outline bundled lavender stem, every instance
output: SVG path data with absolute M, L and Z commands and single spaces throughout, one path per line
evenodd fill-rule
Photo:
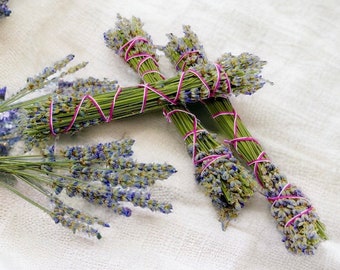
M 84 62 L 71 67 L 66 70 L 62 70 L 73 60 L 74 55 L 69 55 L 61 60 L 54 63 L 52 66 L 46 67 L 37 75 L 33 77 L 27 78 L 26 86 L 8 98 L 5 98 L 6 94 L 6 87 L 0 88 L 0 155 L 6 155 L 16 141 L 17 142 L 22 136 L 22 130 L 26 128 L 23 123 L 26 123 L 26 112 L 23 108 L 28 105 L 34 104 L 46 99 L 50 96 L 51 92 L 56 91 L 59 93 L 65 88 L 56 86 L 65 84 L 62 80 L 62 78 L 76 72 L 80 69 L 85 67 L 88 63 Z M 72 89 L 72 94 L 76 95 L 78 89 Z M 71 94 L 68 91 L 67 94 Z
M 213 136 L 203 129 L 196 116 L 186 111 L 184 106 L 177 105 L 176 107 L 169 106 L 165 106 L 167 119 L 173 121 L 178 129 L 180 134 L 185 137 L 185 141 L 187 145 L 189 154 L 193 157 L 193 162 L 196 168 L 195 177 L 198 183 L 203 186 L 206 192 L 211 198 L 214 205 L 218 210 L 223 229 L 225 229 L 229 221 L 237 216 L 239 211 L 247 200 L 253 195 L 254 182 L 245 169 L 234 157 L 228 148 L 218 143 Z M 104 36 L 108 44 L 119 44 L 121 47 L 115 51 L 134 69 L 138 72 L 140 68 L 147 76 L 140 75 L 143 80 L 148 83 L 160 81 L 164 77 L 159 70 L 157 60 L 154 56 L 156 53 L 151 38 L 147 33 L 143 31 L 141 21 L 133 16 L 131 21 L 124 18 L 118 17 L 119 19 L 115 29 L 107 32 Z M 130 44 L 134 42 L 132 46 L 127 47 L 125 44 Z M 137 42 L 140 37 L 143 42 Z
M 86 127 L 146 112 L 161 109 L 163 101 L 172 104 L 195 102 L 214 96 L 225 96 L 230 94 L 230 87 L 227 83 L 229 78 L 236 83 L 232 93 L 233 95 L 253 93 L 261 87 L 265 81 L 259 76 L 248 87 L 238 88 L 237 84 L 241 78 L 242 66 L 238 68 L 233 64 L 244 57 L 241 55 L 236 57 L 229 54 L 223 56 L 217 65 L 206 64 L 197 66 L 194 71 L 190 69 L 172 78 L 155 82 L 148 84 L 144 83 L 136 86 L 123 88 L 117 85 L 117 81 L 99 80 L 91 78 L 72 81 L 53 80 L 56 84 L 55 94 L 43 96 L 39 98 L 18 104 L 12 104 L 6 103 L 8 109 L 21 107 L 23 116 L 19 125 L 29 149 L 45 140 L 49 134 L 53 136 L 64 133 L 74 133 Z M 28 90 L 40 86 L 41 82 L 45 83 L 46 75 L 45 69 L 42 75 L 29 80 Z M 110 47 L 120 49 L 121 43 L 113 40 L 112 45 L 109 41 L 112 33 L 108 32 L 105 36 Z M 140 69 L 140 73 L 145 78 L 155 72 L 153 70 L 143 71 L 144 67 L 150 68 L 144 65 Z M 149 65 L 155 64 L 152 54 L 145 62 Z M 72 89 L 79 93 L 73 95 L 65 94 L 67 89 Z M 135 42 L 148 42 L 144 36 Z M 55 70 L 46 69 L 48 74 Z M 138 61 L 139 56 L 132 59 Z M 130 44 L 125 48 L 129 48 Z
M 245 204 L 245 203 L 254 193 L 255 182 L 244 167 L 233 155 L 229 148 L 219 143 L 213 135 L 203 128 L 196 116 L 180 108 L 170 106 L 166 106 L 165 115 L 168 120 L 174 123 L 178 130 L 184 138 L 187 147 L 188 153 L 192 156 L 192 160 L 195 166 L 195 176 L 197 181 L 206 191 L 219 213 L 219 219 L 222 224 L 222 228 L 225 230 L 230 220 L 237 217 L 238 213 Z
M 250 166 L 254 169 L 254 173 L 267 199 L 271 204 L 271 210 L 272 216 L 276 219 L 279 229 L 283 235 L 283 241 L 288 249 L 295 253 L 313 254 L 318 245 L 322 240 L 326 239 L 325 228 L 318 216 L 315 209 L 305 195 L 295 185 L 288 183 L 287 179 L 280 173 L 278 168 L 272 163 L 257 140 L 253 138 L 239 117 L 228 98 L 218 99 L 207 99 L 204 104 L 219 125 L 221 130 L 228 138 L 226 142 L 231 143 L 237 151 Z M 181 39 L 169 34 L 170 41 L 165 48 L 166 54 L 175 65 L 177 67 L 185 68 L 194 65 L 208 62 L 205 55 L 203 48 L 200 44 L 196 35 L 191 30 L 189 26 L 185 26 L 184 29 L 185 36 Z M 245 61 L 243 64 L 246 70 L 257 70 L 263 65 L 255 61 Z M 251 77 L 253 72 L 249 72 Z

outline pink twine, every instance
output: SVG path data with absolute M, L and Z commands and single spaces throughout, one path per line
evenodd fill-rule
M 75 110 L 75 112 L 69 124 L 63 132 L 67 132 L 71 129 L 74 124 L 79 113 L 82 105 L 87 99 L 96 107 L 98 112 L 105 122 L 109 122 L 112 121 L 115 104 L 118 96 L 122 90 L 123 89 L 119 87 L 116 92 L 113 99 L 108 116 L 106 116 L 100 106 L 94 98 L 90 95 L 85 95 L 77 106 Z M 53 122 L 53 99 L 50 104 L 49 119 L 49 123 L 50 131 L 53 136 L 55 136 L 58 134 L 54 131 Z
M 222 67 L 220 64 L 215 64 L 216 68 L 220 77 L 221 73 L 222 74 L 224 75 L 226 79 L 225 79 L 227 86 L 227 94 L 231 94 L 232 90 L 231 86 L 231 82 L 230 81 L 227 73 Z M 216 89 L 215 92 L 218 89 L 219 85 L 217 87 L 216 85 Z M 218 80 L 219 84 L 221 83 Z
M 198 50 L 194 50 L 192 51 L 188 51 L 182 54 L 181 56 L 176 63 L 175 67 L 177 71 L 178 70 L 184 71 L 186 66 L 186 65 L 185 61 L 180 69 L 179 66 L 179 65 L 182 60 L 187 57 L 191 55 L 191 54 L 195 54 L 198 53 L 199 55 L 200 51 Z
M 153 73 L 158 73 L 156 74 L 160 75 L 160 77 L 164 80 L 165 78 L 163 74 L 157 70 L 150 70 L 146 71 L 144 73 L 140 74 L 140 75 L 143 79 L 145 75 Z
M 131 51 L 137 42 L 139 42 L 150 43 L 147 39 L 143 37 L 138 36 L 133 38 L 120 47 L 119 52 L 122 52 L 126 47 L 126 50 L 124 54 L 124 60 L 127 62 L 134 58 L 141 57 L 142 59 L 138 62 L 137 67 L 137 71 L 143 79 L 147 73 L 145 73 L 141 74 L 140 69 L 144 62 L 148 60 L 149 59 L 153 61 L 156 66 L 158 66 L 158 63 L 154 56 L 153 56 L 148 53 L 137 53 L 129 56 L 130 51 Z M 162 75 L 157 71 L 148 71 L 148 73 L 150 73 L 154 72 L 160 74 L 164 80 L 164 76 Z
M 289 226 L 290 225 L 298 218 L 304 214 L 307 214 L 314 209 L 313 208 L 311 205 L 310 207 L 304 210 L 298 214 L 296 215 L 286 222 L 285 227 Z
M 289 195 L 282 196 L 282 194 L 287 188 L 291 187 L 291 183 L 287 183 L 282 189 L 278 195 L 274 197 L 270 197 L 266 198 L 270 201 L 274 201 L 272 203 L 272 207 L 274 206 L 275 202 L 280 200 L 295 199 L 302 199 L 307 201 L 308 202 L 307 198 L 301 196 L 297 196 Z M 285 223 L 284 227 L 286 227 L 292 224 L 298 218 L 305 214 L 309 213 L 309 212 L 314 208 L 311 206 L 307 208 L 294 216 Z
M 173 99 L 164 94 L 159 90 L 150 86 L 149 84 L 141 84 L 137 86 L 144 89 L 142 105 L 140 112 L 142 113 L 145 109 L 147 101 L 148 91 L 151 91 L 157 94 L 172 105 L 176 105 L 180 97 L 181 90 L 186 73 L 192 73 L 198 77 L 210 93 L 210 89 L 207 83 L 201 76 L 199 73 L 193 70 L 188 70 L 181 73 L 175 98 Z M 79 113 L 82 105 L 86 100 L 90 100 L 91 103 L 96 107 L 98 112 L 103 119 L 107 122 L 111 121 L 113 117 L 113 113 L 116 102 L 118 96 L 123 89 L 119 87 L 114 97 L 110 110 L 110 114 L 106 117 L 103 111 L 100 106 L 94 98 L 90 95 L 85 95 L 77 106 L 74 114 L 70 123 L 67 127 L 63 132 L 67 132 L 71 129 L 74 124 Z M 55 136 L 58 134 L 54 131 L 53 122 L 53 100 L 50 104 L 49 117 L 49 126 L 51 134 Z
M 237 122 L 237 118 L 239 118 L 239 116 L 235 110 L 231 111 L 233 112 L 220 112 L 212 115 L 213 118 L 215 118 L 222 115 L 230 115 L 234 116 L 233 129 L 233 136 L 234 138 L 230 140 L 223 140 L 227 143 L 229 143 L 233 145 L 236 151 L 238 151 L 238 142 L 247 141 L 252 141 L 258 144 L 258 142 L 255 138 L 251 137 L 237 137 L 238 129 Z
M 159 90 L 150 86 L 149 84 L 140 84 L 137 86 L 144 88 L 144 92 L 142 104 L 141 113 L 143 112 L 146 106 L 147 101 L 147 97 L 148 93 L 149 90 L 157 94 L 163 98 L 171 104 L 174 105 L 177 103 L 164 94 Z
M 265 151 L 261 152 L 257 158 L 258 159 L 256 159 L 252 161 L 247 163 L 250 167 L 250 165 L 254 165 L 253 171 L 256 178 L 259 184 L 263 187 L 263 184 L 259 176 L 258 168 L 258 164 L 261 163 L 266 162 L 270 162 L 270 159 L 267 159 L 263 157 L 267 154 L 264 152 Z
M 230 153 L 226 154 L 214 154 L 206 156 L 201 159 L 197 160 L 195 159 L 197 151 L 196 149 L 197 135 L 197 134 L 201 132 L 205 132 L 205 130 L 203 129 L 197 129 L 198 121 L 197 117 L 193 114 L 185 110 L 177 109 L 175 109 L 167 113 L 164 109 L 163 113 L 166 118 L 170 123 L 171 121 L 170 117 L 175 113 L 182 112 L 180 113 L 185 113 L 193 117 L 194 120 L 193 125 L 193 129 L 185 134 L 184 136 L 184 140 L 188 138 L 188 136 L 192 135 L 193 137 L 193 143 L 192 160 L 194 165 L 196 165 L 205 162 L 203 161 L 208 161 L 203 167 L 201 172 L 201 176 L 207 168 L 213 163 L 217 161 L 218 159 L 222 158 L 226 158 L 230 159 L 231 155 Z
M 196 161 L 195 164 L 203 163 L 205 161 L 210 160 L 210 161 L 206 163 L 203 167 L 201 172 L 201 176 L 202 176 L 204 172 L 208 167 L 219 159 L 224 158 L 230 159 L 231 158 L 231 154 L 227 153 L 229 154 L 213 154 L 205 157 L 201 159 Z
M 189 73 L 191 73 L 198 77 L 198 78 L 207 89 L 209 93 L 208 97 L 211 97 L 215 95 L 215 92 L 219 85 L 220 77 L 220 71 L 218 71 L 218 76 L 215 86 L 211 90 L 208 84 L 200 74 L 196 71 L 192 69 L 189 69 L 181 73 L 175 97 L 172 99 L 168 96 L 164 94 L 159 90 L 153 87 L 148 84 L 141 84 L 137 86 L 144 89 L 142 104 L 140 112 L 141 113 L 145 110 L 148 96 L 148 91 L 152 91 L 161 97 L 172 105 L 176 105 L 178 100 L 180 99 L 180 95 L 185 77 Z M 118 96 L 123 89 L 119 87 L 115 94 L 113 101 L 111 105 L 109 115 L 105 116 L 104 112 L 96 100 L 90 95 L 85 95 L 77 106 L 71 121 L 67 127 L 63 132 L 65 133 L 69 131 L 73 126 L 80 111 L 82 105 L 87 99 L 96 107 L 98 112 L 105 122 L 110 122 L 113 118 L 113 113 Z M 49 117 L 49 125 L 50 131 L 52 135 L 56 136 L 57 134 L 54 129 L 53 124 L 53 100 L 50 104 Z M 128 49 L 129 50 L 133 44 L 137 41 L 143 41 L 147 42 L 147 40 L 142 38 L 135 39 L 131 40 Z M 143 76 L 149 73 L 154 72 L 159 72 L 151 70 L 144 73 Z M 121 47 L 121 49 L 125 47 L 128 43 Z M 127 57 L 127 61 L 131 58 Z M 219 70 L 218 66 L 215 67 Z
M 215 65 L 217 72 L 217 79 L 216 84 L 212 87 L 212 91 L 210 91 L 210 93 L 209 97 L 213 97 L 218 89 L 220 85 L 221 75 L 222 72 L 225 77 L 226 77 L 227 89 L 227 93 L 230 94 L 231 92 L 231 84 L 227 74 L 223 69 L 220 64 L 215 63 L 214 65 Z M 192 51 L 188 51 L 182 54 L 181 56 L 176 63 L 175 67 L 176 67 L 177 70 L 185 71 L 186 64 L 185 61 L 180 69 L 179 66 L 179 65 L 182 60 L 192 54 L 200 54 L 200 51 L 198 50 L 194 50 Z

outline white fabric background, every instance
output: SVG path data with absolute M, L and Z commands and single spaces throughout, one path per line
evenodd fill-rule
M 225 269 L 340 269 L 339 165 L 340 139 L 339 95 L 340 73 L 340 9 L 337 0 L 305 1 L 251 1 L 237 0 L 213 2 L 209 0 L 127 1 L 49 0 L 24 1 L 12 0 L 8 3 L 13 12 L 11 16 L 0 21 L 0 86 L 7 85 L 12 92 L 23 86 L 27 77 L 36 74 L 45 66 L 73 52 L 76 56 L 75 62 L 86 60 L 91 62 L 77 77 L 93 76 L 118 79 L 122 86 L 135 85 L 139 78 L 112 51 L 105 47 L 102 36 L 103 32 L 114 26 L 117 13 L 129 18 L 133 15 L 141 18 L 156 44 L 164 44 L 167 40 L 165 34 L 171 32 L 181 36 L 183 24 L 190 24 L 201 40 L 210 59 L 214 60 L 225 52 L 239 53 L 245 51 L 253 53 L 268 61 L 263 74 L 276 85 L 266 87 L 251 97 L 231 99 L 245 123 L 290 181 L 296 183 L 312 201 L 328 230 L 330 240 L 322 243 L 314 256 L 294 256 L 286 251 L 269 211 L 269 203 L 258 193 L 226 231 L 222 231 L 211 203 L 195 183 L 193 176 L 193 167 L 182 142 L 173 125 L 167 123 L 160 112 L 115 122 L 85 131 L 74 138 L 67 139 L 69 143 L 82 143 L 107 141 L 127 136 L 136 139 L 134 150 L 136 159 L 141 162 L 155 161 L 172 163 L 179 171 L 166 181 L 157 183 L 153 196 L 173 202 L 174 212 L 168 216 L 134 208 L 132 217 L 126 218 L 106 215 L 112 228 L 102 230 L 103 238 L 99 241 L 82 237 L 54 224 L 48 216 L 6 190 L 0 189 L 0 268 L 9 269 Z M 173 71 L 169 63 L 162 57 L 162 66 L 169 76 Z

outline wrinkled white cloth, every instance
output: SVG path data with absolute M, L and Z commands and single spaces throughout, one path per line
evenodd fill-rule
M 117 12 L 125 17 L 138 16 L 144 23 L 144 28 L 152 37 L 155 44 L 164 45 L 167 41 L 166 33 L 182 34 L 182 25 L 189 24 L 198 35 L 209 57 L 213 61 L 225 52 L 236 54 L 246 51 L 255 54 L 268 61 L 263 73 L 274 85 L 267 85 L 255 95 L 232 98 L 233 104 L 251 132 L 262 144 L 273 161 L 287 177 L 290 182 L 297 184 L 310 199 L 327 228 L 329 240 L 322 243 L 314 256 L 295 256 L 286 251 L 269 210 L 271 205 L 259 193 L 249 202 L 235 221 L 223 232 L 210 201 L 195 183 L 192 165 L 181 138 L 173 125 L 165 120 L 161 113 L 154 113 L 114 122 L 84 131 L 75 137 L 66 139 L 68 143 L 80 144 L 130 137 L 135 139 L 134 156 L 139 162 L 166 162 L 175 166 L 178 172 L 165 181 L 158 182 L 152 190 L 155 197 L 172 202 L 174 210 L 169 216 L 135 208 L 130 219 L 104 213 L 112 228 L 101 229 L 103 237 L 100 241 L 73 233 L 59 225 L 55 225 L 48 215 L 0 187 L 0 269 L 7 269 L 181 269 L 300 269 L 340 269 L 340 217 L 338 213 L 340 202 L 339 168 L 340 138 L 339 92 L 340 78 L 340 9 L 337 0 L 272 1 L 268 0 L 256 1 L 235 0 L 214 2 L 209 0 L 126 1 L 50 0 L 22 1 L 12 0 L 7 3 L 13 12 L 9 18 L 0 19 L 0 86 L 7 86 L 9 92 L 14 92 L 24 85 L 26 78 L 40 72 L 42 68 L 71 53 L 76 55 L 74 62 L 89 61 L 89 65 L 74 77 L 116 78 L 122 86 L 134 85 L 139 82 L 138 76 L 103 43 L 103 32 L 114 27 Z M 161 67 L 168 76 L 174 73 L 170 64 L 161 55 Z

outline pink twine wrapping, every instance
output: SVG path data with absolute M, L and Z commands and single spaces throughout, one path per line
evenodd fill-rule
M 150 86 L 149 84 L 139 84 L 138 86 L 144 89 L 143 99 L 142 103 L 142 107 L 140 111 L 142 113 L 144 110 L 146 106 L 147 100 L 148 91 L 151 91 L 157 94 L 163 98 L 171 104 L 174 105 L 177 103 L 164 94 L 159 90 Z
M 219 79 L 218 79 L 216 84 L 215 89 L 213 92 L 213 97 L 215 94 L 215 93 L 218 89 L 220 85 L 220 79 L 220 78 L 222 74 L 224 75 L 226 79 L 225 79 L 227 86 L 227 94 L 231 94 L 232 92 L 231 83 L 228 76 L 227 72 L 224 70 L 220 64 L 216 64 L 215 62 L 215 66 L 217 70 L 218 77 Z
M 177 71 L 178 70 L 184 71 L 186 66 L 186 65 L 185 61 L 180 69 L 179 66 L 179 65 L 182 60 L 187 57 L 191 55 L 192 54 L 196 54 L 196 53 L 200 54 L 200 51 L 198 50 L 194 50 L 192 51 L 188 51 L 182 54 L 181 56 L 176 63 L 175 67 Z
M 198 160 L 195 159 L 197 151 L 196 149 L 197 135 L 197 134 L 201 132 L 205 132 L 205 130 L 203 129 L 197 129 L 198 121 L 197 117 L 193 114 L 187 111 L 179 109 L 175 109 L 167 113 L 164 109 L 163 114 L 169 122 L 172 122 L 170 118 L 172 114 L 180 112 L 185 113 L 193 117 L 194 121 L 193 124 L 193 129 L 185 134 L 184 136 L 184 140 L 188 138 L 188 136 L 192 135 L 193 137 L 192 161 L 194 165 L 197 165 L 204 162 L 204 161 L 208 161 L 203 167 L 201 172 L 201 176 L 207 168 L 213 163 L 217 161 L 218 159 L 225 158 L 230 159 L 231 157 L 231 153 L 223 154 L 212 154 L 204 157 Z
M 207 89 L 209 93 L 208 97 L 214 96 L 217 88 L 218 88 L 220 79 L 221 79 L 220 72 L 218 72 L 218 76 L 217 81 L 211 90 L 208 84 L 200 74 L 196 71 L 192 69 L 188 69 L 180 74 L 180 77 L 175 97 L 172 99 L 168 96 L 162 93 L 163 92 L 147 84 L 141 84 L 137 86 L 144 89 L 142 104 L 140 112 L 141 113 L 145 110 L 147 102 L 148 91 L 151 91 L 157 94 L 172 105 L 176 105 L 179 99 L 185 77 L 189 73 L 191 73 L 198 77 L 201 82 Z M 87 99 L 96 107 L 98 112 L 105 122 L 110 122 L 113 118 L 113 113 L 118 96 L 123 89 L 119 87 L 114 97 L 110 110 L 109 115 L 105 116 L 104 112 L 96 100 L 90 95 L 85 95 L 77 106 L 74 113 L 70 123 L 67 127 L 63 132 L 65 133 L 69 131 L 73 126 L 80 111 L 82 105 Z M 50 131 L 52 135 L 56 136 L 57 134 L 54 129 L 53 124 L 53 100 L 50 104 L 49 117 L 49 125 Z M 137 38 L 130 41 L 131 43 L 128 49 L 137 41 L 143 41 L 147 42 L 147 40 L 142 38 Z M 159 72 L 151 70 L 144 73 L 144 75 L 153 72 Z M 121 49 L 125 47 L 128 43 L 121 47 Z M 127 56 L 127 62 L 130 58 Z M 215 67 L 219 70 L 217 66 Z
M 90 95 L 85 95 L 77 106 L 75 110 L 74 114 L 69 124 L 63 132 L 65 133 L 71 130 L 72 126 L 73 126 L 80 111 L 82 105 L 87 99 L 96 107 L 98 112 L 105 122 L 109 122 L 112 121 L 115 104 L 118 96 L 122 90 L 123 89 L 119 87 L 116 92 L 113 99 L 112 103 L 110 107 L 109 115 L 107 116 L 106 117 L 102 109 L 95 99 Z M 53 99 L 50 104 L 49 119 L 49 123 L 50 131 L 53 136 L 55 136 L 58 134 L 54 131 L 53 122 Z
M 226 79 L 227 89 L 227 93 L 230 94 L 232 90 L 231 87 L 231 83 L 227 74 L 221 66 L 221 65 L 216 63 L 213 65 L 215 65 L 217 72 L 217 77 L 218 77 L 215 85 L 213 86 L 210 97 L 213 97 L 215 94 L 220 85 L 221 76 L 222 74 L 224 75 Z M 176 63 L 175 68 L 176 66 L 176 70 L 178 70 L 185 71 L 186 63 L 185 61 L 180 69 L 179 66 L 179 65 L 183 59 L 191 55 L 192 54 L 200 54 L 200 51 L 198 50 L 194 50 L 192 51 L 188 51 L 182 54 L 181 56 Z
M 161 74 L 156 70 L 151 70 L 146 73 L 141 73 L 140 70 L 141 67 L 145 61 L 149 60 L 149 59 L 153 61 L 156 66 L 158 66 L 158 63 L 154 56 L 148 53 L 138 53 L 131 55 L 129 55 L 130 52 L 138 41 L 139 42 L 149 43 L 148 39 L 138 36 L 133 38 L 120 47 L 119 51 L 117 52 L 122 52 L 126 47 L 126 50 L 124 54 L 124 60 L 128 63 L 131 59 L 141 57 L 142 59 L 138 62 L 137 67 L 137 71 L 143 79 L 146 74 L 153 73 L 158 73 L 164 80 L 164 76 Z
M 305 200 L 309 203 L 308 199 L 302 196 L 286 195 L 282 196 L 282 194 L 287 188 L 291 187 L 291 183 L 287 183 L 282 189 L 278 195 L 274 197 L 267 197 L 268 201 L 272 201 L 272 207 L 274 206 L 275 202 L 280 200 L 295 199 L 301 199 Z M 307 214 L 314 208 L 311 206 L 307 208 L 294 216 L 285 223 L 284 227 L 286 227 L 294 223 L 295 220 L 300 217 L 304 214 Z
M 261 152 L 257 158 L 258 159 L 256 159 L 252 161 L 247 163 L 250 167 L 250 165 L 254 165 L 253 171 L 256 178 L 259 184 L 263 187 L 263 184 L 259 176 L 258 168 L 258 164 L 261 163 L 266 162 L 270 162 L 270 159 L 265 158 L 263 157 L 267 154 L 264 152 L 265 151 Z
M 225 139 L 224 141 L 233 145 L 236 151 L 238 151 L 238 142 L 247 141 L 252 141 L 258 144 L 258 142 L 255 138 L 251 137 L 237 137 L 238 129 L 237 122 L 237 118 L 239 118 L 239 116 L 235 110 L 231 111 L 233 112 L 220 112 L 212 115 L 213 118 L 215 118 L 222 115 L 230 115 L 234 116 L 233 129 L 233 136 L 234 138 L 230 140 Z

